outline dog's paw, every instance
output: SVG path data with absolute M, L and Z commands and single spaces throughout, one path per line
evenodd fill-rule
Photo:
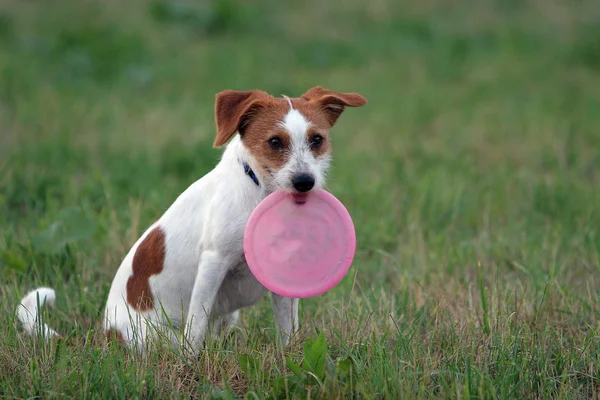
M 183 355 L 190 360 L 197 360 L 200 356 L 205 347 L 205 342 L 204 338 L 197 337 L 197 338 L 189 337 L 184 340 L 182 348 Z

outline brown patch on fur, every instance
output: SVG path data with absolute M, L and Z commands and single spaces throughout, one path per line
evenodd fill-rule
M 111 328 L 111 329 L 105 331 L 105 335 L 108 341 L 111 341 L 115 340 L 121 344 L 126 344 L 126 342 L 121 332 L 115 328 Z
M 276 170 L 282 167 L 288 159 L 291 139 L 288 132 L 280 125 L 284 118 L 289 108 L 286 101 L 282 99 L 271 98 L 268 103 L 263 103 L 260 109 L 252 117 L 247 123 L 247 126 L 240 132 L 242 141 L 253 155 L 269 170 Z M 281 148 L 277 149 L 273 149 L 269 144 L 269 140 L 274 137 L 278 137 L 281 141 Z M 283 105 L 287 104 L 287 108 Z
M 320 146 L 311 146 L 311 150 L 315 156 L 315 157 L 319 157 L 329 153 L 330 149 L 328 136 L 328 132 L 323 131 L 319 130 L 318 131 L 311 128 L 307 134 L 307 139 L 310 144 L 316 135 L 320 135 L 322 137 L 322 141 Z
M 155 227 L 144 239 L 139 245 L 135 253 L 132 264 L 132 276 L 129 277 L 126 287 L 127 291 L 127 300 L 130 305 L 138 311 L 147 311 L 152 309 L 154 301 L 149 282 L 150 276 L 158 274 L 163 270 L 165 255 L 165 235 L 163 231 L 160 227 Z
M 214 142 L 214 147 L 219 147 L 225 144 L 233 135 L 237 131 L 243 131 L 247 123 L 260 108 L 264 104 L 268 103 L 273 97 L 262 91 L 257 90 L 247 91 L 226 90 L 216 95 L 215 110 L 215 119 L 217 127 L 217 135 Z
M 319 86 L 318 86 L 311 89 L 301 96 L 301 98 L 308 101 L 309 105 L 318 109 L 324 114 L 331 127 L 333 126 L 341 114 L 347 106 L 352 107 L 359 107 L 364 105 L 368 102 L 364 97 L 356 93 L 344 93 L 332 91 Z
M 290 139 L 289 134 L 281 125 L 290 110 L 290 105 L 286 99 L 276 98 L 271 97 L 268 101 L 264 101 L 261 105 L 253 114 L 242 131 L 240 131 L 242 140 L 251 153 L 259 160 L 266 171 L 278 170 L 288 161 L 289 155 Z M 323 136 L 323 143 L 319 148 L 315 148 L 316 154 L 324 154 L 329 151 L 328 134 L 331 127 L 322 109 L 317 104 L 311 104 L 306 100 L 301 98 L 291 99 L 292 106 L 302 114 L 311 124 L 312 128 L 307 133 L 307 141 L 317 133 Z M 268 143 L 269 139 L 276 136 L 283 140 L 281 149 L 272 149 Z
M 289 134 L 281 125 L 290 109 L 290 104 L 287 99 L 273 97 L 264 92 L 256 90 L 250 91 L 238 91 L 228 90 L 218 94 L 215 109 L 215 115 L 217 126 L 217 135 L 214 145 L 218 147 L 226 143 L 237 130 L 240 134 L 242 141 L 249 150 L 260 162 L 262 169 L 271 174 L 273 170 L 278 170 L 286 163 L 289 157 Z M 313 147 L 313 153 L 317 156 L 322 156 L 330 151 L 328 133 L 346 106 L 356 107 L 366 104 L 366 100 L 361 96 L 355 93 L 340 93 L 328 90 L 321 87 L 316 87 L 311 89 L 299 98 L 290 99 L 293 108 L 299 111 L 311 124 L 311 128 L 307 133 L 307 142 L 316 134 L 322 135 L 323 139 L 321 146 Z M 279 149 L 272 149 L 268 140 L 276 136 L 281 139 L 283 146 Z

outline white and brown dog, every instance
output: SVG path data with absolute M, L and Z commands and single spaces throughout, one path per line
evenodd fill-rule
M 103 327 L 106 333 L 141 351 L 155 328 L 166 327 L 172 341 L 178 340 L 174 328 L 184 327 L 185 341 L 196 354 L 203 346 L 209 325 L 214 329 L 223 330 L 236 322 L 241 308 L 255 304 L 267 291 L 254 277 L 246 264 L 243 249 L 243 234 L 248 217 L 260 201 L 273 191 L 282 190 L 298 196 L 323 186 L 330 159 L 329 131 L 345 108 L 362 106 L 367 102 L 360 94 L 335 92 L 315 86 L 299 98 L 275 98 L 262 91 L 225 91 L 217 94 L 215 112 L 217 131 L 214 147 L 218 147 L 230 142 L 215 168 L 184 191 L 158 221 L 151 226 L 133 246 L 118 269 L 108 296 Z M 52 289 L 40 288 L 29 293 L 18 307 L 17 316 L 29 334 L 40 333 L 46 337 L 57 336 L 56 332 L 38 321 L 38 305 L 44 303 L 53 304 L 56 296 Z M 273 307 L 279 331 L 285 344 L 298 327 L 298 300 L 272 294 Z

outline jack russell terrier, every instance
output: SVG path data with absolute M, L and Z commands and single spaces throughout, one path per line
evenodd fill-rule
M 164 328 L 173 344 L 177 343 L 176 328 L 184 328 L 185 342 L 195 355 L 202 349 L 207 333 L 222 331 L 236 323 L 240 309 L 254 304 L 264 296 L 267 290 L 253 276 L 245 261 L 243 246 L 244 229 L 251 212 L 270 193 L 280 189 L 300 198 L 312 189 L 323 187 L 331 155 L 329 131 L 346 107 L 358 107 L 366 104 L 365 98 L 355 93 L 340 93 L 315 86 L 299 98 L 276 98 L 260 90 L 244 91 L 227 90 L 216 95 L 215 115 L 217 130 L 214 146 L 219 147 L 229 143 L 215 168 L 184 191 L 158 221 L 151 225 L 133 246 L 121 264 L 112 283 L 105 309 L 103 328 L 107 336 L 115 338 L 127 346 L 143 351 L 146 341 L 157 331 L 152 328 Z M 39 334 L 47 338 L 60 335 L 38 320 L 38 305 L 45 303 L 53 306 L 55 299 L 54 289 L 38 288 L 25 296 L 18 307 L 17 315 L 28 334 Z M 271 293 L 276 322 L 280 337 L 286 345 L 298 328 L 298 299 L 287 298 Z

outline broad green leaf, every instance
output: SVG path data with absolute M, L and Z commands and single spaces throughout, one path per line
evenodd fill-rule
M 322 381 L 325 377 L 327 350 L 327 345 L 325 337 L 321 332 L 316 340 L 309 339 L 303 344 L 304 354 L 304 360 L 302 364 L 303 369 L 306 371 L 312 372 L 316 377 Z
M 301 378 L 304 376 L 302 370 L 300 366 L 292 361 L 288 358 L 285 359 L 287 367 L 292 371 L 293 374 L 299 378 Z

